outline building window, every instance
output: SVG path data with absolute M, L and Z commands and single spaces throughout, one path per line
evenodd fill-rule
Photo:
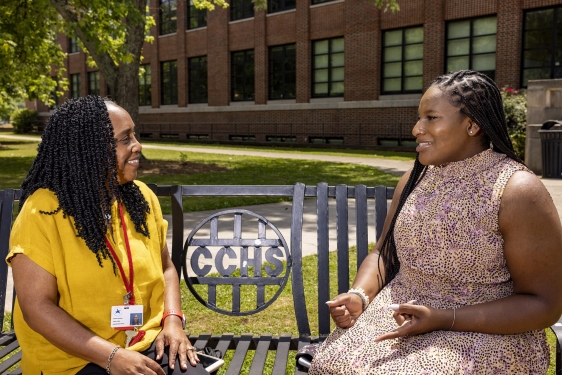
M 75 36 L 68 38 L 68 53 L 75 53 L 79 52 L 79 47 L 77 43 L 77 37 Z
M 141 66 L 141 73 L 139 79 L 139 106 L 147 106 L 151 105 L 151 64 L 145 64 Z
M 160 11 L 160 35 L 175 33 L 177 29 L 177 0 L 161 0 Z
M 335 1 L 333 0 L 312 0 L 311 3 L 312 5 L 317 4 L 324 3 L 332 1 Z
M 99 81 L 100 83 L 99 71 L 95 71 L 97 72 L 88 72 L 88 95 L 99 95 L 100 93 L 100 86 Z
M 339 38 L 317 41 L 313 41 L 312 82 L 312 97 L 338 97 L 344 95 L 344 38 Z
M 161 62 L 161 100 L 163 105 L 169 105 L 178 103 L 177 87 L 177 61 L 169 61 L 165 62 Z
M 562 78 L 562 7 L 545 9 L 525 12 L 524 26 L 522 76 L 521 80 L 523 88 L 527 86 L 529 80 Z
M 207 57 L 205 56 L 188 59 L 188 95 L 189 103 L 207 103 Z
M 405 28 L 404 29 L 385 31 L 383 37 L 382 90 L 382 94 L 418 93 L 422 91 L 423 85 L 423 27 Z
M 290 44 L 288 45 L 269 47 L 269 99 L 273 100 L 278 99 L 294 99 L 296 96 L 296 44 Z
M 254 3 L 250 0 L 231 0 L 230 5 L 230 20 L 233 21 L 241 19 L 254 17 Z
M 81 84 L 80 74 L 71 74 L 70 77 L 70 94 L 71 98 L 76 98 L 80 97 L 80 82 Z
M 192 0 L 190 0 L 189 8 L 188 6 L 187 11 L 187 29 L 194 29 L 208 26 L 207 25 L 207 9 L 197 9 L 194 4 Z
M 268 13 L 274 13 L 297 8 L 296 7 L 296 0 L 268 0 Z
M 254 100 L 254 50 L 247 50 L 245 51 L 232 52 L 231 59 L 231 73 L 232 77 L 231 84 L 231 101 L 249 101 Z
M 457 71 L 463 69 L 469 69 L 481 72 L 493 79 L 495 78 L 496 58 L 496 41 L 497 19 L 495 16 L 483 18 L 450 22 L 447 25 L 446 66 L 446 72 Z

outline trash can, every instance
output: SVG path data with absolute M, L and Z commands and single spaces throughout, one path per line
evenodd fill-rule
M 562 121 L 554 120 L 549 120 L 544 122 L 540 130 L 538 130 L 541 141 L 542 155 L 542 178 L 562 178 Z

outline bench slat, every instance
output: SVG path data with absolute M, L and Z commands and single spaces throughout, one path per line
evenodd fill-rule
M 338 274 L 338 294 L 347 292 L 349 288 L 349 252 L 348 219 L 348 205 L 347 194 L 348 190 L 346 185 L 336 185 L 336 214 L 337 236 L 337 252 Z
M 356 235 L 357 257 L 357 268 L 359 266 L 368 254 L 368 245 L 369 241 L 368 234 L 368 220 L 367 193 L 365 185 L 360 185 L 355 187 L 355 199 L 356 221 Z
M 0 277 L 0 323 L 3 322 L 7 289 L 7 283 L 8 265 L 4 260 L 7 256 L 9 252 L 9 240 L 11 228 L 13 206 L 14 204 L 14 195 L 15 193 L 13 189 L 5 189 L 0 192 L 0 237 L 0 275 L 7 275 L 4 277 Z
M 324 287 L 318 289 L 318 322 L 320 335 L 327 335 L 330 331 L 330 318 L 329 309 L 325 302 L 330 300 L 329 257 L 329 215 L 328 192 L 328 185 L 325 183 L 319 183 L 317 186 L 317 241 L 318 247 L 317 251 L 318 259 L 317 269 L 318 281 L 318 285 L 323 285 Z
M 262 335 L 258 338 L 258 341 L 254 356 L 250 370 L 249 375 L 262 375 L 265 365 L 269 349 L 270 343 L 272 339 L 272 336 L 268 334 Z
M 291 231 L 291 238 L 290 242 L 291 256 L 293 265 L 292 270 L 292 284 L 293 300 L 298 329 L 301 334 L 306 334 L 310 335 L 310 328 L 306 306 L 304 292 L 304 286 L 302 270 L 302 235 L 303 219 L 304 201 L 305 185 L 297 182 L 294 186 L 292 210 Z
M 287 364 L 291 341 L 291 335 L 286 334 L 280 336 L 278 342 L 276 350 L 276 355 L 274 364 L 272 372 L 272 375 L 285 375 L 286 371 Z
M 384 218 L 386 218 L 387 212 L 387 191 L 386 187 L 382 186 L 376 186 L 375 189 L 375 204 L 376 236 L 376 241 L 378 241 L 382 234 L 383 229 L 384 225 Z M 394 192 L 394 189 L 391 190 Z
M 231 361 L 228 369 L 225 375 L 237 375 L 240 373 L 245 360 L 246 355 L 251 343 L 252 339 L 252 334 L 245 334 L 240 337 L 234 355 Z
M 21 351 L 18 352 L 11 357 L 5 360 L 4 362 L 0 363 L 0 374 L 5 372 L 11 367 L 21 361 Z M 9 354 L 13 352 L 19 348 L 19 341 L 15 341 L 4 347 L 0 352 L 0 358 L 3 358 Z
M 231 333 L 224 333 L 220 338 L 215 348 L 215 349 L 220 351 L 223 355 L 223 356 L 227 354 L 226 353 L 233 339 L 234 335 Z

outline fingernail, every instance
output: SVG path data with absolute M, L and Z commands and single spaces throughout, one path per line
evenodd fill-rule
M 393 304 L 389 305 L 389 308 L 395 311 L 397 311 L 399 309 L 399 305 L 397 304 Z
M 326 304 L 335 302 L 332 300 L 327 301 L 325 302 Z

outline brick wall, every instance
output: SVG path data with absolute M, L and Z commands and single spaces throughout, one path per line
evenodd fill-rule
M 178 33 L 158 37 L 158 26 L 150 29 L 155 38 L 154 43 L 144 43 L 144 63 L 151 63 L 152 79 L 152 108 L 160 108 L 160 61 L 174 60 L 178 61 L 178 107 L 189 106 L 187 66 L 187 57 L 208 56 L 208 107 L 219 107 L 216 112 L 199 112 L 173 113 L 165 107 L 160 114 L 141 114 L 142 122 L 173 123 L 177 126 L 202 122 L 262 123 L 266 126 L 291 122 L 297 124 L 322 122 L 339 123 L 342 130 L 350 123 L 371 123 L 375 119 L 378 127 L 391 133 L 394 129 L 390 125 L 386 128 L 380 123 L 409 123 L 415 120 L 416 107 L 321 110 L 276 111 L 264 106 L 264 111 L 236 111 L 224 112 L 225 107 L 230 105 L 230 52 L 254 48 L 255 56 L 255 105 L 268 105 L 268 48 L 274 46 L 296 42 L 296 103 L 309 103 L 311 99 L 311 41 L 343 36 L 345 40 L 345 102 L 378 101 L 380 94 L 382 30 L 424 25 L 424 49 L 423 82 L 425 88 L 435 77 L 445 73 L 445 37 L 446 21 L 490 15 L 497 15 L 498 22 L 496 60 L 496 80 L 499 86 L 520 87 L 522 24 L 525 10 L 557 5 L 562 5 L 562 0 L 409 0 L 400 2 L 401 10 L 397 13 L 379 11 L 367 0 L 349 0 L 310 5 L 310 0 L 296 0 L 296 10 L 267 15 L 265 11 L 256 12 L 254 18 L 229 23 L 230 10 L 218 8 L 208 14 L 208 27 L 186 31 L 186 0 L 178 1 Z M 81 74 L 81 95 L 87 94 L 87 72 L 94 69 L 85 67 L 86 55 L 81 52 L 69 55 L 65 62 L 66 76 L 77 73 Z M 150 12 L 158 20 L 158 0 L 150 0 Z M 67 38 L 61 34 L 58 39 L 64 50 L 68 49 Z M 100 93 L 107 94 L 106 83 L 100 76 Z M 45 112 L 46 107 L 38 103 L 36 107 Z

